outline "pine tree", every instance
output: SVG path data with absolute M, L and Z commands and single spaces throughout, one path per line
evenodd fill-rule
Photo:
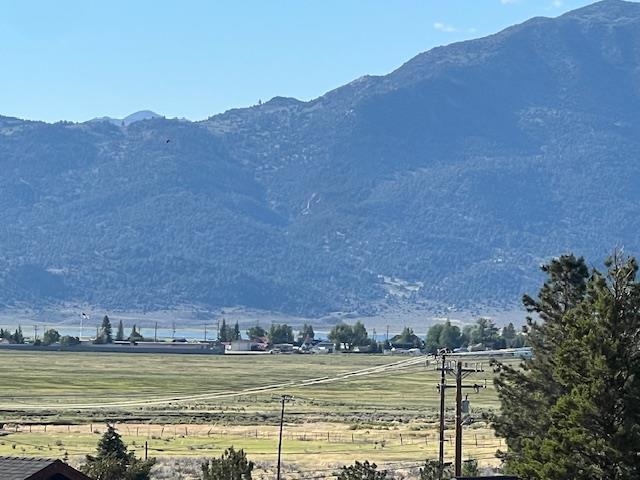
M 529 341 L 532 347 L 533 357 L 525 361 L 521 370 L 498 364 L 499 377 L 496 384 L 501 404 L 501 413 L 495 420 L 496 431 L 507 439 L 506 469 L 526 479 L 625 480 L 640 477 L 640 386 L 640 285 L 636 282 L 637 261 L 614 254 L 606 263 L 608 271 L 605 276 L 594 270 L 590 275 L 583 260 L 568 255 L 552 262 L 544 269 L 549 277 L 535 300 L 525 296 L 525 304 L 530 311 L 539 314 L 540 322 L 528 320 Z
M 118 341 L 123 341 L 124 339 L 124 334 L 123 323 L 121 319 L 118 324 L 117 332 L 115 340 Z
M 426 460 L 424 465 L 419 470 L 419 476 L 420 480 L 433 480 L 448 479 L 452 477 L 453 475 L 452 469 L 450 465 L 442 465 L 441 467 L 439 460 Z
M 81 471 L 90 477 L 95 480 L 149 480 L 150 476 L 150 471 L 155 463 L 155 459 L 143 460 L 137 459 L 133 452 L 129 452 L 121 437 L 112 425 L 107 425 L 107 429 L 98 442 L 96 456 L 86 455 L 86 463 L 81 467 Z
M 232 340 L 229 337 L 228 326 L 227 326 L 225 318 L 223 318 L 222 321 L 218 334 L 218 340 L 221 342 L 228 342 Z
M 241 338 L 240 330 L 238 321 L 236 321 L 234 326 L 232 336 L 232 340 L 240 340 Z
M 97 338 L 95 343 L 99 343 L 106 344 L 113 342 L 112 333 L 112 327 L 108 316 L 106 314 L 103 318 L 99 334 Z
M 252 461 L 248 461 L 245 452 L 241 449 L 237 451 L 231 447 L 225 450 L 221 457 L 207 460 L 201 466 L 203 475 L 202 480 L 251 480 L 254 464 Z

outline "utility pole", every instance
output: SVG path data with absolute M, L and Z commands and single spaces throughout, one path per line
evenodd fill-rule
M 455 431 L 455 462 L 454 473 L 456 477 L 461 476 L 462 443 L 462 414 L 461 410 L 462 398 L 462 362 L 458 361 L 456 371 L 456 408 Z
M 294 398 L 289 395 L 282 395 L 280 399 L 281 403 L 281 411 L 279 433 L 278 451 L 277 464 L 277 475 L 276 480 L 281 480 L 281 452 L 282 444 L 283 422 L 284 416 L 285 402 Z
M 462 385 L 462 379 L 472 373 L 483 372 L 481 365 L 476 364 L 474 368 L 463 368 L 462 362 L 458 360 L 456 371 L 456 408 L 455 431 L 455 450 L 454 473 L 455 476 L 461 476 L 462 452 L 462 388 L 472 388 L 477 392 L 484 386 L 476 384 L 470 385 Z
M 157 333 L 158 323 L 156 320 L 154 330 L 154 342 L 158 343 L 156 342 L 158 341 L 157 339 Z
M 472 388 L 477 392 L 484 386 L 476 384 L 470 385 L 463 385 L 462 381 L 468 374 L 484 371 L 476 365 L 474 368 L 463 368 L 463 363 L 457 360 L 455 371 L 446 365 L 446 349 L 441 352 L 442 357 L 441 378 L 438 388 L 440 395 L 440 429 L 439 462 L 439 470 L 438 479 L 442 480 L 444 465 L 444 441 L 445 419 L 445 390 L 448 388 L 456 388 L 455 448 L 454 475 L 461 476 L 462 450 L 462 388 Z M 455 386 L 446 384 L 446 379 L 445 374 L 448 372 L 455 372 L 456 382 Z
M 439 440 L 439 471 L 438 476 L 439 480 L 442 480 L 442 475 L 444 467 L 444 441 L 445 419 L 445 401 L 446 379 L 445 375 L 446 371 L 446 355 L 443 351 L 442 356 L 441 378 L 439 387 L 440 393 L 440 417 Z
M 204 326 L 204 341 L 206 344 L 207 338 L 207 325 L 205 321 Z

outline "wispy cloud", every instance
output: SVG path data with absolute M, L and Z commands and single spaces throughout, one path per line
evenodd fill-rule
M 433 28 L 438 31 L 443 32 L 451 33 L 452 32 L 456 32 L 457 30 L 454 26 L 441 22 L 436 22 L 434 23 L 433 24 Z
M 553 0 L 552 2 L 552 6 L 555 8 L 560 8 L 564 6 L 564 4 L 563 0 Z
M 520 0 L 500 0 L 500 1 L 502 5 L 506 5 L 515 4 L 520 2 Z

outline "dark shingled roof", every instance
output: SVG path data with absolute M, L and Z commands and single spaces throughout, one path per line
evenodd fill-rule
M 90 478 L 59 460 L 36 458 L 10 457 L 0 457 L 0 478 L 3 480 L 90 480 Z

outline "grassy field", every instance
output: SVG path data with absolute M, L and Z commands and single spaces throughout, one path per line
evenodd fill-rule
M 106 421 L 115 422 L 129 445 L 141 452 L 146 441 L 151 456 L 196 456 L 217 455 L 230 445 L 245 449 L 252 458 L 264 462 L 265 472 L 271 468 L 276 450 L 281 394 L 294 395 L 294 401 L 286 403 L 283 451 L 287 461 L 299 468 L 331 467 L 358 459 L 367 459 L 384 464 L 403 462 L 411 465 L 437 455 L 438 444 L 437 431 L 439 394 L 436 388 L 440 375 L 433 360 L 409 357 L 366 355 L 284 355 L 238 356 L 165 355 L 50 352 L 6 352 L 0 352 L 0 420 L 10 434 L 0 438 L 0 455 L 10 454 L 76 458 L 93 450 Z M 478 421 L 464 429 L 465 454 L 494 464 L 493 453 L 501 444 L 484 422 Z M 488 384 L 477 393 L 469 389 L 473 416 L 478 419 L 498 407 L 490 370 L 485 359 L 484 372 L 471 375 L 464 383 Z M 454 391 L 447 389 L 447 415 L 452 429 Z M 449 457 L 452 430 L 448 430 L 445 438 Z

